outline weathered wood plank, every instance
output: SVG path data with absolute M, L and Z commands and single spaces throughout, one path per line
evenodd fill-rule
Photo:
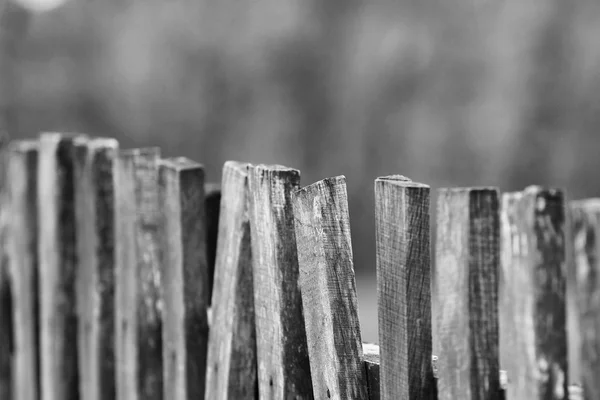
M 114 184 L 115 202 L 115 262 L 115 301 L 118 306 L 115 311 L 115 335 L 116 387 L 117 399 L 132 400 L 161 399 L 163 394 L 162 377 L 162 337 L 159 250 L 158 223 L 158 162 L 161 152 L 156 148 L 121 150 L 115 160 Z
M 114 242 L 114 192 L 113 167 L 118 148 L 118 141 L 108 138 L 93 138 L 86 142 L 76 144 L 75 153 L 75 188 L 78 272 L 76 288 L 76 297 L 78 313 L 78 323 L 80 390 L 81 400 L 111 400 L 115 398 L 114 304 L 114 271 L 115 265 Z
M 84 138 L 80 136 L 65 135 L 57 133 L 42 133 L 40 137 L 40 142 L 37 183 L 38 181 L 39 251 L 40 344 L 41 370 L 41 398 L 45 400 L 75 400 L 79 398 L 76 299 L 75 295 L 76 269 L 76 237 L 74 183 L 74 142 Z
M 368 391 L 362 358 L 362 346 L 350 232 L 350 227 L 345 177 L 339 176 L 320 181 L 296 191 L 293 195 L 294 222 L 298 255 L 299 277 L 312 378 L 313 392 L 315 398 L 340 399 L 368 399 Z
M 380 389 L 380 351 L 379 346 L 375 344 L 363 343 L 364 366 L 366 371 L 368 390 L 369 400 L 381 400 Z
M 261 399 L 313 399 L 311 376 L 301 298 L 298 283 L 298 266 L 291 193 L 298 188 L 300 177 L 299 171 L 281 166 L 256 165 L 249 168 L 250 207 L 250 226 L 252 234 L 252 250 L 257 347 L 258 378 L 259 394 Z
M 12 395 L 14 400 L 36 400 L 40 398 L 40 343 L 39 320 L 38 279 L 38 238 L 37 197 L 38 142 L 33 140 L 12 142 L 8 155 L 8 175 L 7 188 L 10 212 L 8 220 L 7 254 L 10 261 L 10 272 L 12 288 L 12 309 L 14 320 L 13 388 Z M 7 392 L 1 398 L 11 398 Z M 2 329 L 7 330 L 11 327 L 2 325 Z
M 431 305 L 430 226 L 429 205 L 430 187 L 397 175 L 375 179 L 375 190 L 376 238 L 379 338 L 381 350 L 381 399 L 430 399 L 433 376 L 431 366 L 432 335 L 431 330 Z
M 565 210 L 563 193 L 559 190 L 530 187 L 522 192 L 504 194 L 502 201 L 502 262 L 500 286 L 500 344 L 501 366 L 507 373 L 506 398 L 511 399 L 563 399 L 567 394 L 568 385 L 565 289 L 566 274 L 565 257 Z
M 13 311 L 11 281 L 9 270 L 8 240 L 10 217 L 9 200 L 7 194 L 6 180 L 7 170 L 7 149 L 9 141 L 9 136 L 5 129 L 7 126 L 3 124 L 2 99 L 2 94 L 0 94 L 0 399 L 8 398 L 12 392 L 13 366 L 11 361 L 13 349 Z M 0 77 L 3 62 L 0 59 Z M 0 38 L 0 53 L 2 45 L 2 38 Z M 3 32 L 0 26 L 0 34 Z
M 229 161 L 224 166 L 222 175 L 221 218 L 219 222 L 212 305 L 212 323 L 209 335 L 206 394 L 204 399 L 231 400 L 258 399 L 255 322 L 251 243 L 248 203 L 248 164 Z
M 437 306 L 434 312 L 434 352 L 437 356 L 438 373 L 437 386 L 439 399 L 500 399 L 498 339 L 498 280 L 500 256 L 499 209 L 499 194 L 496 188 L 456 188 L 458 189 L 440 189 L 437 206 L 437 226 L 435 292 Z
M 161 235 L 162 263 L 163 321 L 164 398 L 176 400 L 204 399 L 208 334 L 208 323 L 207 310 L 209 302 L 209 285 L 206 254 L 206 240 L 204 184 L 204 166 L 185 158 L 161 160 L 159 167 L 159 203 L 162 216 L 160 223 Z
M 571 378 L 569 383 L 579 384 L 583 389 L 584 399 L 595 399 L 600 398 L 600 259 L 600 199 L 590 199 L 570 203 L 571 227 L 570 233 L 573 253 L 569 261 L 567 291 L 570 306 L 568 316 L 573 319 L 569 323 L 568 337 L 570 346 L 569 373 Z
M 206 224 L 206 246 L 208 270 L 209 288 L 209 302 L 212 302 L 212 297 L 217 249 L 217 241 L 219 229 L 219 224 L 221 197 L 221 184 L 213 183 L 207 183 L 205 186 L 205 210 L 206 216 L 205 220 Z

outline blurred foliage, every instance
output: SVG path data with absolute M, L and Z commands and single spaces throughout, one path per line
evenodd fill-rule
M 600 181 L 594 175 L 600 167 L 600 2 L 592 0 L 486 1 L 458 0 L 375 0 L 368 2 L 356 0 L 155 1 L 73 0 L 50 12 L 30 14 L 1 0 L 2 20 L 0 40 L 0 126 L 9 129 L 12 137 L 31 136 L 42 130 L 78 131 L 117 137 L 124 147 L 159 145 L 167 155 L 186 155 L 206 164 L 209 180 L 218 181 L 224 160 L 287 164 L 302 170 L 304 184 L 341 173 L 347 176 L 357 270 L 374 272 L 373 179 L 378 175 L 400 173 L 433 186 L 498 185 L 504 190 L 516 190 L 532 183 L 565 187 L 573 197 L 599 195 Z

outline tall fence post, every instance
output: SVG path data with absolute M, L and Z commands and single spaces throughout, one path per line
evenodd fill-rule
M 298 253 L 300 291 L 302 298 L 314 397 L 319 398 L 368 400 L 368 390 L 362 358 L 362 346 L 350 232 L 350 225 L 345 177 L 339 176 L 320 181 L 296 191 L 293 195 L 296 240 Z
M 12 287 L 12 303 L 14 319 L 14 346 L 12 383 L 12 399 L 17 400 L 36 400 L 40 398 L 40 340 L 39 325 L 38 270 L 38 238 L 37 197 L 38 141 L 29 140 L 13 142 L 8 153 L 8 176 L 7 187 L 10 213 L 8 223 L 7 251 L 10 262 L 10 272 Z M 10 395 L 6 393 L 4 399 L 11 399 Z M 3 325 L 1 329 L 11 329 Z
M 569 359 L 569 374 L 571 378 L 569 383 L 576 383 L 581 385 L 585 399 L 593 399 L 600 398 L 600 280 L 600 199 L 589 199 L 570 203 L 571 226 L 570 235 L 570 241 L 573 245 L 573 251 L 568 268 L 567 283 L 570 319 L 568 334 L 572 355 Z M 574 380 L 572 370 L 578 371 Z
M 212 324 L 209 333 L 209 343 L 207 367 L 207 379 L 205 399 L 224 400 L 247 399 L 258 399 L 255 323 L 250 224 L 249 217 L 248 164 L 229 161 L 224 164 L 222 175 L 221 206 L 222 215 L 218 224 L 218 236 L 214 275 L 212 306 Z
M 434 312 L 434 352 L 438 357 L 438 375 L 437 386 L 439 399 L 500 399 L 502 394 L 499 383 L 498 280 L 500 256 L 499 209 L 499 194 L 496 188 L 459 188 L 455 189 L 440 189 L 437 206 L 437 221 L 435 286 L 436 305 Z
M 161 160 L 159 167 L 159 185 L 161 218 L 162 282 L 164 303 L 163 314 L 164 399 L 181 400 L 204 399 L 208 333 L 207 311 L 209 300 L 209 286 L 206 256 L 204 186 L 204 166 L 184 158 Z
M 79 319 L 78 323 L 80 390 L 80 398 L 88 400 L 107 400 L 115 398 L 114 309 L 114 269 L 115 265 L 114 244 L 114 193 L 113 166 L 118 148 L 118 141 L 107 138 L 94 138 L 75 146 L 75 189 L 78 271 L 76 289 L 76 299 Z
M 161 399 L 163 394 L 162 375 L 162 336 L 158 223 L 158 163 L 161 152 L 156 148 L 120 150 L 115 162 L 115 250 L 115 301 L 118 306 L 115 313 L 116 391 L 118 400 L 142 400 Z
M 249 168 L 250 205 L 250 221 L 252 236 L 252 249 L 257 348 L 259 398 L 279 399 L 300 398 L 309 400 L 313 398 L 311 377 L 301 296 L 298 284 L 298 264 L 291 193 L 299 187 L 300 175 L 298 170 L 277 166 L 258 165 Z
M 433 378 L 431 366 L 432 332 L 431 334 L 430 247 L 429 186 L 414 182 L 402 176 L 379 177 L 375 182 L 375 199 L 378 305 L 379 336 L 381 355 L 381 398 L 385 400 L 402 399 L 413 400 L 430 399 L 433 388 Z
M 75 285 L 77 272 L 76 247 L 74 181 L 74 142 L 85 138 L 55 133 L 42 133 L 40 137 L 40 144 L 38 168 L 39 264 L 41 373 L 41 396 L 43 400 L 77 400 L 79 396 L 79 376 L 77 342 L 77 327 Z
M 506 392 L 509 399 L 566 399 L 568 386 L 565 289 L 566 281 L 565 250 L 565 206 L 562 191 L 530 187 L 522 192 L 504 194 L 502 201 L 502 268 L 500 288 L 500 338 L 501 368 L 506 371 L 508 380 Z

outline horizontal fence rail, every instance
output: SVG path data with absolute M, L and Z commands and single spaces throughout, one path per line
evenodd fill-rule
M 115 139 L 43 132 L 38 138 L 12 142 L 1 148 L 0 229 L 0 400 L 179 400 L 300 399 L 413 400 L 531 400 L 600 399 L 600 302 L 598 294 L 600 270 L 600 199 L 569 201 L 561 189 L 532 186 L 510 194 L 491 187 L 433 189 L 400 175 L 382 176 L 374 180 L 377 296 L 379 344 L 363 343 L 360 329 L 345 177 L 338 176 L 300 187 L 300 171 L 283 166 L 226 161 L 220 178 L 206 179 L 203 165 L 185 158 L 164 158 L 158 148 L 121 149 Z M 431 213 L 433 193 L 437 198 L 435 220 Z

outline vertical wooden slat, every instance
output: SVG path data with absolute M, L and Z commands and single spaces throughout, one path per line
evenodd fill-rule
M 291 193 L 298 188 L 300 177 L 299 171 L 281 166 L 258 165 L 249 168 L 250 208 L 250 221 L 252 236 L 252 250 L 256 323 L 258 375 L 258 382 L 260 398 L 271 399 L 287 399 L 292 398 L 313 399 L 312 386 L 301 297 L 298 285 L 298 266 Z
M 435 292 L 437 306 L 434 311 L 434 352 L 437 356 L 438 373 L 437 386 L 439 399 L 500 399 L 498 339 L 498 280 L 500 256 L 499 211 L 499 196 L 496 188 L 440 189 L 437 207 L 437 226 Z
M 106 138 L 95 138 L 75 146 L 75 186 L 78 271 L 76 290 L 76 296 L 79 319 L 78 323 L 80 390 L 81 400 L 111 400 L 115 398 L 114 311 L 114 268 L 115 264 L 114 245 L 114 192 L 113 167 L 118 147 L 117 140 Z
M 75 291 L 76 269 L 76 246 L 73 160 L 74 156 L 74 142 L 82 137 L 52 133 L 42 133 L 40 137 L 38 172 L 39 262 L 41 372 L 41 397 L 45 400 L 74 400 L 79 399 L 76 304 Z
M 8 398 L 12 391 L 11 384 L 13 379 L 12 364 L 11 360 L 13 348 L 13 310 L 11 284 L 11 280 L 9 272 L 8 237 L 9 234 L 10 212 L 8 201 L 6 182 L 7 174 L 7 148 L 9 140 L 8 134 L 2 120 L 4 116 L 2 112 L 2 106 L 1 102 L 2 94 L 0 94 L 0 399 Z M 0 59 L 0 77 L 2 74 L 2 62 Z M 0 37 L 0 52 L 2 39 Z
M 19 141 L 12 143 L 8 157 L 8 179 L 7 184 L 10 214 L 8 228 L 8 256 L 10 260 L 14 322 L 13 400 L 37 400 L 40 396 L 40 352 L 38 282 L 38 240 L 37 195 L 38 141 Z M 9 394 L 5 393 L 4 399 L 10 399 Z M 1 328 L 8 329 L 9 325 Z
M 209 301 L 209 285 L 206 254 L 204 187 L 204 168 L 199 164 L 185 158 L 161 160 L 159 167 L 159 190 L 160 196 L 162 252 L 163 325 L 164 399 L 181 400 L 204 398 L 206 369 L 208 330 L 207 310 Z
M 206 399 L 222 400 L 249 399 L 258 399 L 256 355 L 256 343 L 250 226 L 248 211 L 248 164 L 229 161 L 224 164 L 222 176 L 221 217 L 219 222 L 212 305 L 212 323 L 209 333 L 209 343 L 207 369 Z
M 377 344 L 363 343 L 364 366 L 366 371 L 368 390 L 369 400 L 381 400 L 380 389 L 380 350 Z
M 502 201 L 502 262 L 500 292 L 500 338 L 501 368 L 506 371 L 508 380 L 506 392 L 507 399 L 562 399 L 567 396 L 568 373 L 567 366 L 566 308 L 565 301 L 566 290 L 565 243 L 565 210 L 563 193 L 559 190 L 530 187 L 524 191 L 504 194 Z
M 159 250 L 158 223 L 158 163 L 160 152 L 157 148 L 121 150 L 115 161 L 115 253 L 116 257 L 115 272 L 115 301 L 118 306 L 115 313 L 116 387 L 117 399 L 132 400 L 161 399 L 163 394 L 162 377 L 162 339 Z
M 352 253 L 347 195 L 345 177 L 340 176 L 320 181 L 297 191 L 293 195 L 294 221 L 298 254 L 300 292 L 302 297 L 314 398 L 367 400 L 368 394 L 365 372 L 362 359 L 362 346 Z
M 209 305 L 212 300 L 212 294 L 213 290 L 215 266 L 217 250 L 217 240 L 218 236 L 221 198 L 221 184 L 213 183 L 207 183 L 205 186 L 205 206 L 206 246 L 209 286 Z
M 571 242 L 573 246 L 573 252 L 568 270 L 568 280 L 567 287 L 569 299 L 569 318 L 572 318 L 569 325 L 568 338 L 571 346 L 570 350 L 572 355 L 569 359 L 569 367 L 570 383 L 578 384 L 582 386 L 585 399 L 600 399 L 600 245 L 600 199 L 590 199 L 570 203 L 571 223 Z M 573 370 L 577 371 L 575 376 L 580 379 L 574 378 Z
M 375 179 L 375 201 L 379 338 L 381 352 L 381 399 L 398 399 L 417 400 L 430 398 L 433 378 L 431 367 L 432 336 L 431 331 L 431 300 L 430 231 L 429 202 L 430 188 L 425 185 L 413 182 L 402 176 L 391 176 Z

